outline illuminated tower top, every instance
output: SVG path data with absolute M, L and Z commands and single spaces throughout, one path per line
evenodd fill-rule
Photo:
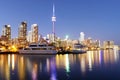
M 56 22 L 55 11 L 55 7 L 53 3 L 53 11 L 52 22 Z

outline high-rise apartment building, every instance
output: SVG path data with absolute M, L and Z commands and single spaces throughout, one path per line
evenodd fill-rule
M 11 26 L 9 25 L 4 25 L 2 32 L 3 37 L 4 36 L 9 40 L 11 40 Z
M 38 25 L 37 24 L 33 24 L 31 27 L 32 40 L 32 42 L 36 42 L 37 44 L 38 40 Z
M 18 30 L 18 39 L 20 46 L 21 47 L 25 47 L 25 46 L 27 42 L 27 24 L 24 20 L 24 22 L 21 22 L 21 23 Z
M 32 41 L 32 31 L 28 31 L 27 40 L 30 44 Z
M 22 24 L 19 26 L 19 29 L 18 38 L 26 39 L 27 33 L 27 23 L 25 21 L 20 23 Z

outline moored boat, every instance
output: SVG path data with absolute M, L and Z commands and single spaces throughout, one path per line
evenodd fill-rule
M 49 54 L 47 55 L 52 54 L 56 54 L 58 52 L 56 51 L 54 46 L 43 43 L 38 44 L 36 43 L 32 43 L 34 44 L 30 44 L 27 48 L 22 48 L 24 49 L 19 50 L 19 54 Z

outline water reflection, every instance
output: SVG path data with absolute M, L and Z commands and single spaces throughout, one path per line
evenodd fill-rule
M 95 68 L 103 66 L 101 65 L 103 64 L 107 66 L 109 66 L 109 64 L 113 64 L 119 60 L 119 51 L 111 50 L 105 50 L 103 51 L 100 50 L 96 51 L 88 51 L 87 53 L 83 54 L 75 54 L 77 55 L 73 54 L 59 55 L 56 56 L 56 65 L 58 69 L 60 69 L 64 68 L 66 70 L 66 74 L 68 71 L 71 72 L 71 67 L 74 68 L 72 67 L 76 68 L 76 67 L 78 66 L 75 66 L 79 64 L 80 70 L 82 74 L 86 74 L 84 73 L 88 70 L 91 71 Z
M 92 71 L 96 68 L 104 66 L 108 66 L 112 64 L 114 64 L 119 61 L 119 51 L 115 50 L 105 50 L 103 51 L 88 51 L 87 53 L 83 54 L 76 54 L 54 55 L 20 55 L 12 54 L 4 55 L 0 55 L 0 80 L 36 80 L 43 79 L 54 80 L 58 80 L 57 78 L 59 77 L 58 73 L 63 70 L 64 70 L 63 73 L 65 73 L 67 77 L 69 77 L 69 73 L 75 73 L 75 71 L 79 72 L 83 75 L 85 75 L 87 71 L 91 72 Z
M 37 64 L 33 64 L 32 75 L 32 80 L 37 80 L 37 72 L 38 66 L 37 68 L 38 65 Z
M 14 70 L 15 65 L 14 61 L 15 63 L 14 54 L 12 54 L 12 55 L 12 70 Z
M 67 74 L 69 72 L 70 72 L 69 59 L 68 54 L 66 54 L 65 57 L 65 66 Z
M 52 58 L 50 64 L 51 62 L 50 66 L 51 64 L 51 76 L 50 80 L 57 80 L 56 77 L 57 73 L 56 75 L 56 69 L 55 58 L 54 57 Z
M 19 78 L 21 80 L 25 80 L 25 71 L 24 73 L 25 70 L 24 59 L 21 55 L 19 58 L 18 56 L 18 70 L 19 74 L 18 72 Z

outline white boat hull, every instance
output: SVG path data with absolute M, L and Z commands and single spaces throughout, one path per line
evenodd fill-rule
M 19 50 L 19 54 L 57 54 L 57 51 L 55 50 Z

